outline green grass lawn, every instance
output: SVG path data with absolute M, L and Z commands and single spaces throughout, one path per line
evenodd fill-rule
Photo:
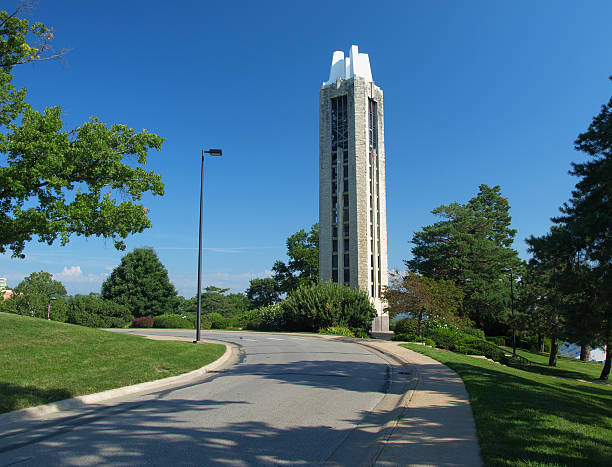
M 154 341 L 141 337 L 114 333 L 73 325 L 4 313 L 0 313 L 0 413 L 43 404 L 64 399 L 181 374 L 201 367 L 219 358 L 225 352 L 225 346 L 220 344 L 200 344 L 172 341 Z
M 534 364 L 534 368 L 526 370 L 539 373 L 577 379 L 594 380 L 598 379 L 601 373 L 603 367 L 603 363 L 593 362 L 583 362 L 577 359 L 560 356 L 557 357 L 557 367 L 548 367 L 549 354 L 542 354 L 537 352 L 533 352 L 521 349 L 517 349 L 517 354 L 529 360 Z M 504 347 L 511 354 L 512 348 Z
M 612 465 L 612 386 L 608 384 L 599 384 L 574 381 L 529 371 L 513 368 L 472 357 L 413 344 L 401 344 L 406 348 L 430 356 L 455 370 L 462 378 L 469 393 L 477 430 L 483 462 L 487 466 L 513 466 L 518 465 L 541 466 Z

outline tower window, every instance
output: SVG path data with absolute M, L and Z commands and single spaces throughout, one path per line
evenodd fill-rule
M 332 266 L 333 268 L 337 268 L 338 266 L 338 256 L 336 255 L 332 255 Z
M 347 268 L 350 266 L 349 254 L 344 254 L 344 267 Z
M 344 192 L 348 192 L 348 179 L 344 179 L 344 183 L 343 190 Z
M 333 252 L 337 252 L 338 248 L 338 242 L 337 240 L 333 240 L 332 243 L 332 250 Z
M 344 251 L 349 251 L 349 239 L 344 239 Z
M 344 283 L 350 283 L 350 270 L 348 269 L 344 269 Z
M 332 229 L 332 237 L 337 237 L 338 231 L 337 225 L 336 227 L 335 225 Z
M 349 236 L 349 224 L 347 223 L 346 222 L 343 226 L 343 235 L 346 236 L 344 237 Z
M 333 269 L 332 272 L 332 281 L 336 283 L 338 282 L 338 271 L 337 269 Z

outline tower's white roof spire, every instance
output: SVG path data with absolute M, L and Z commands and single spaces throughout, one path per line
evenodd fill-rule
M 334 51 L 330 71 L 329 79 L 324 85 L 330 84 L 334 82 L 338 79 L 349 79 L 356 76 L 364 78 L 368 82 L 373 82 L 368 53 L 359 53 L 357 45 L 352 45 L 350 50 L 349 57 L 346 58 L 343 51 Z

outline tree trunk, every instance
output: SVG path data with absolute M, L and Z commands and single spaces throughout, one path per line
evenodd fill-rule
M 420 339 L 422 336 L 422 320 L 423 312 L 419 312 L 421 313 L 418 313 L 417 324 L 417 335 Z
M 607 380 L 610 373 L 611 368 L 612 354 L 612 340 L 608 334 L 608 338 L 606 344 L 606 358 L 604 366 L 601 374 L 599 378 L 601 380 Z
M 544 339 L 544 335 L 540 333 L 538 333 L 538 344 L 537 342 L 538 349 L 540 353 L 544 353 L 545 352 Z
M 551 336 L 551 349 L 548 366 L 556 366 L 557 361 L 558 345 L 557 340 L 555 336 Z
M 587 344 L 588 345 L 582 345 L 581 347 L 580 356 L 580 360 L 584 362 L 589 362 L 590 360 L 590 356 L 591 346 Z

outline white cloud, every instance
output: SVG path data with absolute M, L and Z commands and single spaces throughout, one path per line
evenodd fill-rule
M 54 279 L 62 282 L 73 283 L 101 283 L 107 275 L 106 273 L 98 274 L 85 274 L 82 270 L 80 266 L 72 266 L 68 267 L 64 266 L 62 271 L 58 273 L 53 273 Z

